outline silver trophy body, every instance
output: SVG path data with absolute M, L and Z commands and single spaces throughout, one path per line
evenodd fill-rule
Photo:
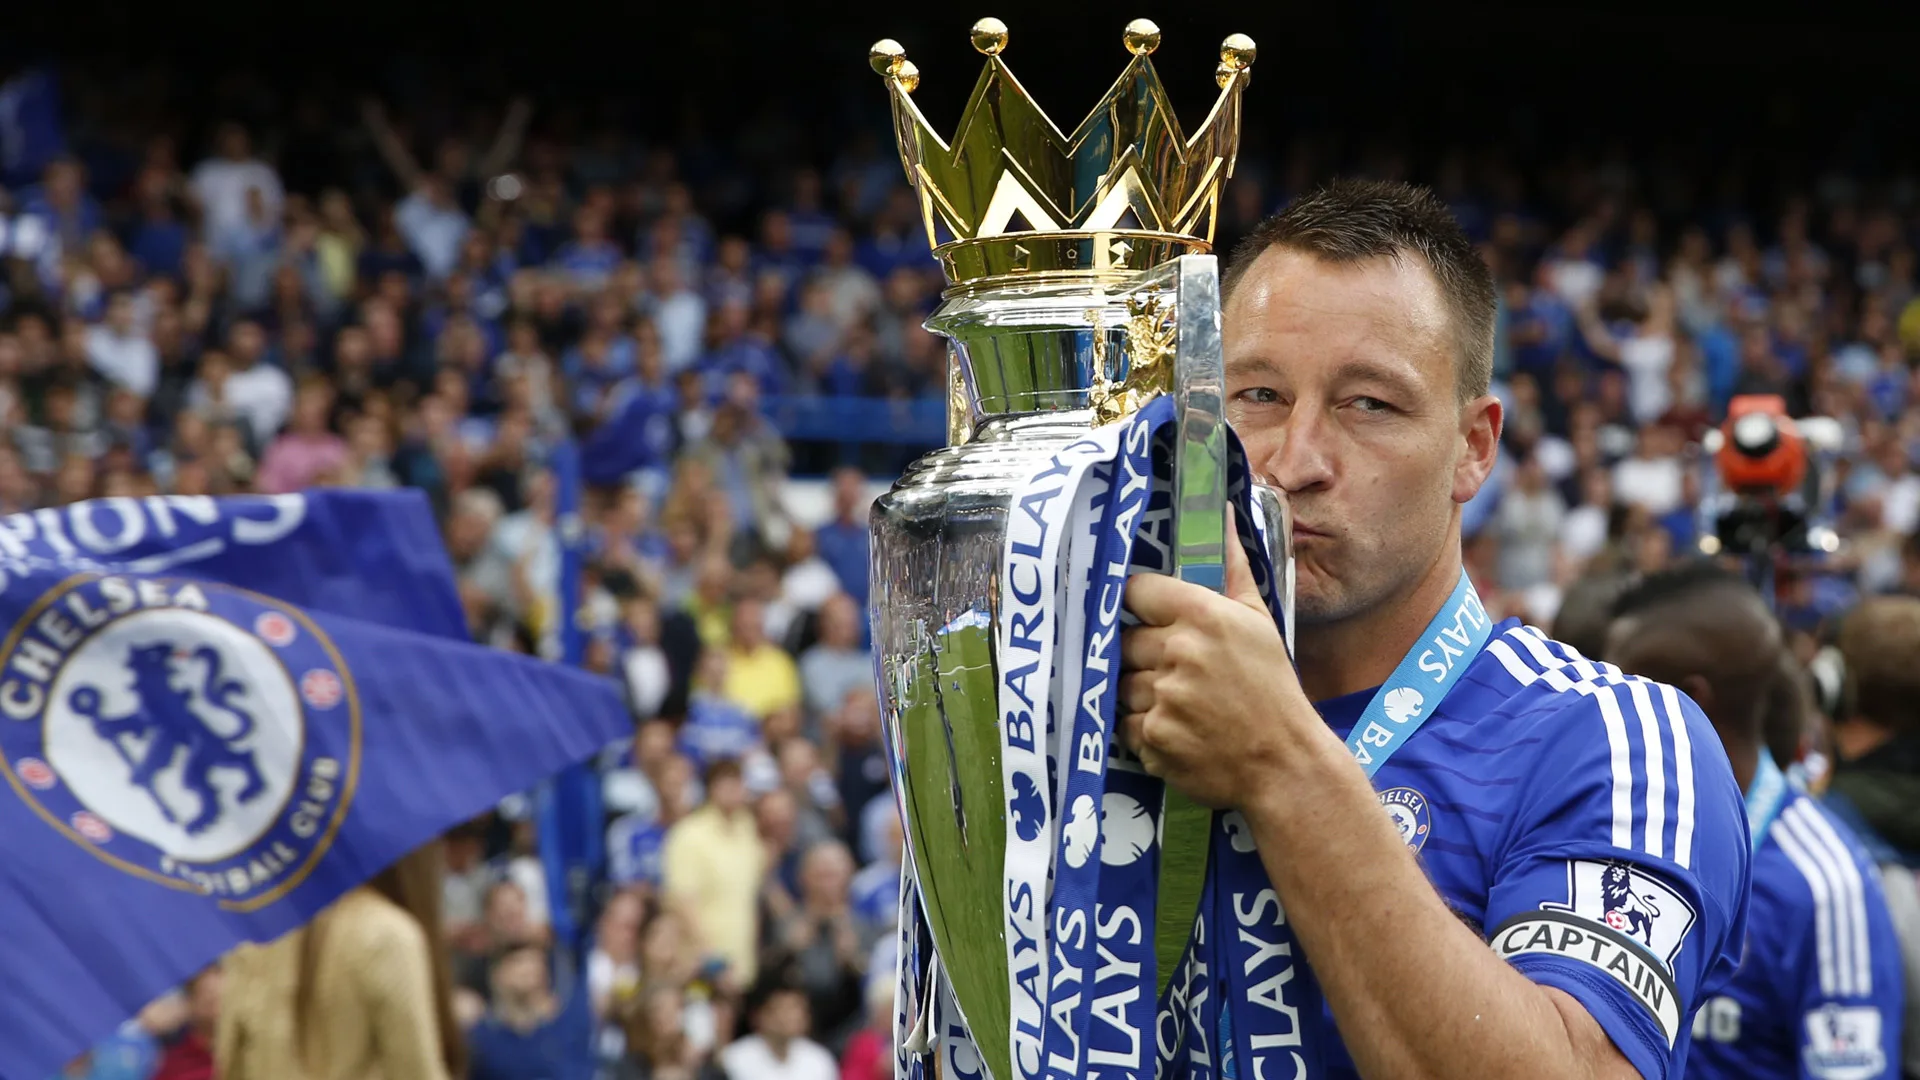
M 1210 244 L 1212 215 L 1238 136 L 1238 101 L 1253 54 L 1252 42 L 1237 34 L 1221 47 L 1220 102 L 1192 140 L 1181 135 L 1148 58 L 1160 35 L 1145 19 L 1128 25 L 1126 43 L 1135 58 L 1100 108 L 1069 137 L 1052 127 L 1001 62 L 1006 26 L 984 19 L 973 30 L 974 46 L 990 58 L 953 147 L 933 134 L 909 98 L 920 77 L 896 42 L 880 42 L 869 57 L 892 91 L 902 155 L 934 234 L 936 221 L 959 238 L 935 248 L 951 285 L 927 326 L 949 342 L 949 445 L 918 459 L 872 509 L 871 618 L 884 725 L 905 822 L 907 870 L 916 880 L 938 963 L 989 1077 L 1009 1080 L 1009 992 L 1002 887 L 1007 832 L 994 647 L 999 582 L 1010 507 L 1017 487 L 1055 452 L 1100 424 L 1118 422 L 1153 397 L 1170 393 L 1177 402 L 1173 518 L 1174 573 L 1215 590 L 1224 587 L 1228 436 L 1223 409 L 1220 275 Z M 1170 791 L 1164 809 L 1156 976 L 1142 992 L 1155 996 L 1167 983 L 1194 924 L 1204 872 L 1209 813 Z M 1254 500 L 1290 625 L 1293 563 L 1284 499 L 1255 484 Z
M 1175 492 L 1176 568 L 1187 579 L 1219 588 L 1224 563 L 1226 438 L 1221 406 L 1218 275 L 1214 256 L 1189 254 L 1114 288 L 1092 291 L 1079 284 L 1007 285 L 951 299 L 927 323 L 948 336 L 957 396 L 955 433 L 964 439 L 917 460 L 873 509 L 872 620 L 887 737 L 903 766 L 896 771 L 906 814 L 907 849 L 943 968 L 990 1072 L 1005 1054 L 1008 998 L 1001 874 L 1006 835 L 993 644 L 998 585 L 1009 510 L 1016 484 L 1098 421 L 1089 401 L 1103 380 L 1123 383 L 1134 354 L 1129 314 L 1148 298 L 1162 304 L 1176 340 L 1172 392 L 1179 402 Z M 1159 918 L 1159 984 L 1164 984 L 1193 923 L 1204 865 L 1207 814 L 1176 796 L 1167 805 Z M 1289 563 L 1285 502 L 1269 489 L 1254 487 L 1277 569 Z

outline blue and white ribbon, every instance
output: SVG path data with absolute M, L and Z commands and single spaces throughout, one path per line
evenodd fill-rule
M 1003 895 L 1010 1006 L 1010 1056 L 1014 1080 L 1039 1080 L 1043 1070 L 1042 1042 L 1048 996 L 1047 906 L 1052 869 L 1054 792 L 1049 770 L 1049 716 L 1055 702 L 1059 589 L 1068 582 L 1061 572 L 1061 555 L 1081 484 L 1095 463 L 1111 461 L 1118 446 L 1118 431 L 1104 428 L 1064 446 L 1019 486 L 1010 509 L 1000 575 L 997 650 L 999 729 L 1006 817 Z

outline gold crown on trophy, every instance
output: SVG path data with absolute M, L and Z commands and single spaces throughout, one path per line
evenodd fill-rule
M 920 200 L 923 218 L 949 282 L 960 285 L 1017 274 L 1112 274 L 1141 270 L 1180 255 L 1210 251 L 1221 186 L 1232 173 L 1240 129 L 1240 96 L 1249 79 L 1256 46 L 1248 36 L 1234 33 L 1223 41 L 1215 77 L 1221 94 L 1197 133 L 1185 137 L 1149 56 L 1160 45 L 1161 33 L 1151 20 L 1135 19 L 1125 27 L 1124 42 L 1134 57 L 1088 117 L 1069 136 L 1061 133 L 1001 59 L 1009 34 L 1003 21 L 985 17 L 970 30 L 974 48 L 988 58 L 951 144 L 936 134 L 910 98 L 921 76 L 898 42 L 884 39 L 870 49 L 870 65 L 888 81 L 903 164 Z M 953 239 L 941 244 L 941 225 Z

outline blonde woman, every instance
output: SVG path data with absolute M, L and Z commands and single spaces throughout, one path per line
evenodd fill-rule
M 242 947 L 226 959 L 225 1001 L 216 1035 L 215 1062 L 221 1080 L 458 1080 L 466 1074 L 465 1049 L 453 1016 L 450 972 L 441 926 L 443 851 L 438 840 L 397 862 L 366 885 L 349 892 L 307 926 L 266 945 Z

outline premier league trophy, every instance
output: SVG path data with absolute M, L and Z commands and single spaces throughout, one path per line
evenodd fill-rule
M 1072 740 L 1081 685 L 1092 703 L 1120 677 L 1112 640 L 1122 573 L 1083 607 L 1012 609 L 1043 592 L 1058 599 L 1095 573 L 1079 529 L 1049 528 L 1034 479 L 1084 445 L 1106 447 L 1089 470 L 1113 490 L 1081 507 L 1089 523 L 1123 494 L 1118 431 L 1146 409 L 1162 410 L 1161 571 L 1222 588 L 1231 475 L 1223 403 L 1219 276 L 1211 241 L 1221 188 L 1233 167 L 1254 42 L 1236 33 L 1220 47 L 1217 102 L 1195 135 L 1183 134 L 1150 58 L 1162 35 L 1144 18 L 1124 29 L 1131 61 L 1086 121 L 1064 136 L 1016 80 L 1003 58 L 1009 31 L 997 18 L 974 24 L 971 43 L 988 59 L 951 144 L 936 133 L 912 101 L 921 74 L 893 40 L 874 44 L 869 59 L 891 94 L 899 149 L 949 286 L 927 326 L 949 339 L 949 446 L 920 458 L 873 508 L 872 614 L 880 693 L 907 842 L 898 1033 L 902 1075 L 989 1076 L 997 1080 L 1059 1075 L 1153 1076 L 1169 1037 L 1154 1009 L 1196 994 L 1191 978 L 1173 987 L 1199 919 L 1212 815 L 1146 778 L 1094 714 L 1084 721 L 1106 744 Z M 1277 611 L 1290 623 L 1292 562 L 1283 500 L 1242 478 L 1242 534 L 1260 555 Z M 1106 897 L 1148 866 L 1138 903 L 1068 906 L 1090 861 Z M 1039 675 L 1073 681 L 1068 692 L 1028 712 L 1021 645 L 1035 648 Z M 1072 764 L 1092 762 L 1103 778 L 1076 797 Z M 1039 574 L 1011 564 L 1029 546 L 1055 560 Z M 1145 537 L 1157 510 L 1150 504 L 1116 528 Z M 1107 639 L 1086 650 L 1083 639 L 1104 615 Z M 1090 959 L 1084 969 L 1060 957 L 1076 948 Z M 1129 960 L 1125 945 L 1151 944 Z

